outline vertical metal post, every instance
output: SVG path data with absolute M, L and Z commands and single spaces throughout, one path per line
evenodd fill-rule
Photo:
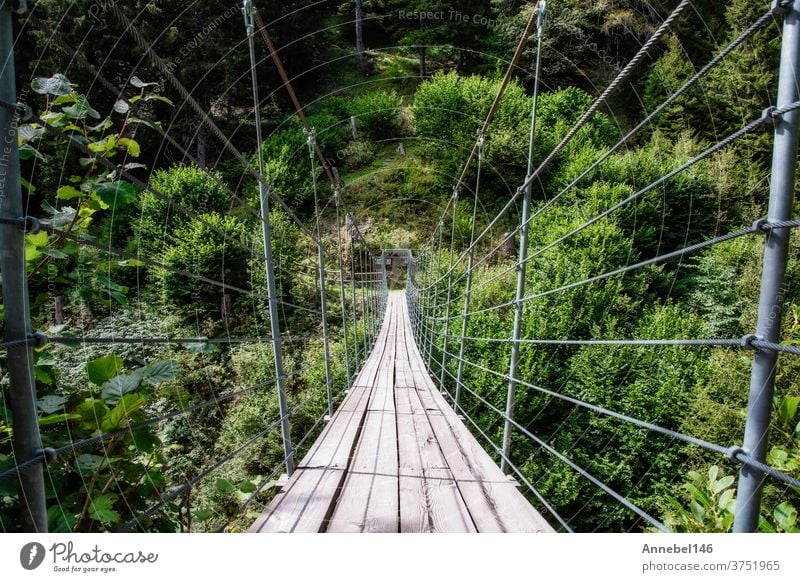
M 325 254 L 321 236 L 320 215 L 316 169 L 316 154 L 315 147 L 316 143 L 313 127 L 307 134 L 307 142 L 310 158 L 313 187 L 317 245 L 318 253 L 318 268 L 320 291 L 320 300 L 323 337 L 324 360 L 326 379 L 326 392 L 328 411 L 328 415 L 332 417 L 334 412 L 330 356 L 329 335 L 327 315 L 327 304 L 325 258 Z
M 458 190 L 456 187 L 453 192 L 453 213 L 451 231 L 451 242 L 449 256 L 449 263 L 447 285 L 447 297 L 443 341 L 442 356 L 440 364 L 440 392 L 444 392 L 444 388 L 446 364 L 446 358 L 448 351 L 448 339 L 450 328 L 451 307 L 452 299 L 452 278 L 454 266 L 453 260 L 455 249 L 455 231 L 457 215 Z
M 441 261 L 442 233 L 444 225 L 442 220 L 439 223 L 439 251 L 437 252 L 436 269 L 434 273 L 434 280 L 435 282 L 433 292 L 434 296 L 431 314 L 430 323 L 427 364 L 428 370 L 432 372 L 432 362 L 433 350 L 435 342 L 436 320 L 437 315 L 439 292 L 438 285 L 439 273 L 441 269 Z
M 341 192 L 338 186 L 334 190 L 334 198 L 336 210 L 336 215 L 339 269 L 339 283 L 341 304 L 343 337 L 347 383 L 349 387 L 354 379 L 351 375 L 348 333 L 346 299 L 345 294 L 343 258 L 343 249 L 341 232 L 340 199 Z
M 285 375 L 283 365 L 282 341 L 278 315 L 278 304 L 273 264 L 270 220 L 269 215 L 269 194 L 263 177 L 264 171 L 260 108 L 254 37 L 255 32 L 254 17 L 254 9 L 251 0 L 244 0 L 243 9 L 248 36 L 251 64 L 257 146 L 259 169 L 259 190 L 265 266 L 267 282 L 271 331 L 274 356 L 274 360 L 281 424 L 281 431 L 287 472 L 290 476 L 294 471 L 294 451 L 291 439 L 288 408 L 285 387 Z
M 13 451 L 15 461 L 19 464 L 41 454 L 41 440 L 38 421 L 32 347 L 28 343 L 7 348 L 7 362 L 11 385 L 10 402 L 14 428 Z M 25 228 L 23 224 L 0 224 L 0 271 L 2 275 L 2 297 L 5 314 L 5 341 L 26 340 L 32 333 L 30 317 L 25 255 Z M 17 131 L 19 121 L 16 112 L 0 107 L 0 218 L 21 219 L 24 215 L 20 175 Z M 42 463 L 19 471 L 21 517 L 25 531 L 33 533 L 47 533 L 47 520 Z M 0 0 L 0 68 L 0 99 L 8 103 L 17 103 L 13 46 L 13 12 L 25 12 L 25 1 L 16 10 L 8 0 Z
M 785 295 L 785 277 L 789 245 L 790 229 L 769 230 L 764 253 L 756 338 L 775 343 L 779 343 Z M 783 115 L 776 121 L 768 215 L 768 222 L 791 220 L 796 172 L 800 111 L 795 110 Z M 759 349 L 754 355 L 743 450 L 758 461 L 764 462 L 766 455 L 778 352 L 770 349 Z M 784 18 L 777 107 L 783 107 L 800 100 L 798 85 L 800 81 L 800 0 L 793 0 L 787 8 Z M 742 466 L 739 475 L 736 514 L 733 528 L 735 532 L 751 532 L 756 530 L 759 520 L 763 475 L 750 467 Z
M 525 295 L 526 269 L 528 250 L 530 209 L 533 185 L 532 181 L 524 191 L 521 221 L 519 249 L 519 261 L 517 265 L 517 282 L 514 309 L 514 319 L 512 337 L 512 349 L 509 367 L 509 378 L 503 438 L 503 453 L 501 457 L 501 470 L 505 472 L 508 468 L 507 460 L 510 455 L 513 426 L 512 422 L 514 411 L 517 382 L 517 370 L 519 359 L 521 330 L 523 317 L 523 306 L 522 301 Z M 544 21 L 544 11 L 547 3 L 541 0 L 536 8 L 538 12 L 537 29 L 537 38 L 538 42 L 535 75 L 529 142 L 529 151 L 526 177 L 531 175 L 533 168 L 539 87 L 539 77 L 541 66 L 541 52 Z
M 363 249 L 359 252 L 360 274 L 359 285 L 361 293 L 362 321 L 363 331 L 362 340 L 363 338 L 364 358 L 365 363 L 368 358 L 369 353 L 367 333 L 368 334 L 368 314 L 365 296 L 364 265 L 363 254 Z
M 485 142 L 485 134 L 479 129 L 477 147 L 477 172 L 474 205 L 473 209 L 471 233 L 466 276 L 464 302 L 459 349 L 459 354 L 454 401 L 454 407 L 457 413 L 460 405 L 461 388 L 463 381 L 463 374 L 466 342 L 472 285 L 474 254 L 474 248 L 478 199 L 480 187 L 482 164 Z
M 355 280 L 355 228 L 352 228 L 350 232 L 351 276 L 352 308 L 354 339 L 354 352 L 355 362 L 354 379 L 360 371 L 359 356 L 359 340 L 358 329 L 357 306 L 357 300 Z

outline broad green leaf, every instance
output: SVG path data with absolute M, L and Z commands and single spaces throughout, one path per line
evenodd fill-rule
M 125 114 L 130 111 L 130 105 L 127 101 L 120 99 L 115 104 L 113 108 L 116 113 Z
M 719 493 L 724 490 L 731 486 L 734 482 L 735 478 L 732 476 L 725 476 L 716 481 L 713 486 L 714 493 Z
M 243 481 L 239 486 L 239 491 L 246 493 L 252 493 L 257 490 L 257 486 L 250 481 Z
M 70 200 L 75 198 L 79 198 L 83 195 L 82 192 L 70 186 L 61 186 L 57 191 L 57 198 L 61 200 Z
M 135 186 L 125 181 L 116 181 L 118 182 L 103 184 L 97 184 L 95 190 L 101 200 L 111 208 L 115 208 L 129 204 L 136 200 L 137 190 Z
M 20 160 L 25 161 L 34 158 L 45 161 L 46 159 L 38 150 L 29 144 L 24 144 L 19 147 L 19 154 Z
M 100 456 L 91 454 L 81 454 L 76 458 L 76 463 L 80 471 L 84 473 L 92 473 L 98 470 L 104 463 L 104 458 Z
M 59 414 L 55 414 L 39 418 L 38 422 L 39 426 L 46 426 L 65 422 L 73 420 L 80 420 L 81 418 L 79 414 L 71 413 L 63 413 Z
M 89 516 L 93 519 L 101 522 L 105 524 L 111 524 L 120 521 L 120 517 L 119 513 L 113 510 L 113 506 L 117 499 L 117 495 L 113 494 L 107 494 L 92 498 L 90 501 L 89 508 Z
M 719 468 L 717 465 L 713 465 L 708 469 L 708 474 L 709 480 L 712 485 L 716 482 L 719 472 Z
M 77 522 L 77 517 L 65 509 L 60 503 L 47 508 L 48 530 L 51 533 L 70 533 Z
M 721 494 L 718 503 L 718 507 L 723 510 L 728 510 L 729 506 L 733 501 L 734 493 L 734 489 L 728 488 Z
M 690 503 L 690 507 L 693 515 L 698 521 L 703 522 L 705 518 L 705 509 L 697 501 L 693 500 Z
M 171 106 L 174 106 L 174 103 L 168 98 L 158 94 L 149 94 L 145 96 L 145 101 L 149 102 L 155 100 L 163 102 Z
M 41 248 L 41 253 L 56 259 L 64 259 L 68 258 L 68 255 L 62 251 L 58 249 L 50 248 Z
M 152 453 L 162 442 L 147 428 L 143 428 L 132 433 L 132 445 L 137 452 L 144 453 Z
M 32 88 L 36 93 L 43 94 L 47 94 L 59 96 L 64 96 L 72 93 L 72 86 L 69 80 L 62 74 L 58 73 L 49 78 L 34 78 L 31 84 Z
M 96 399 L 88 399 L 76 407 L 76 413 L 78 413 L 86 425 L 99 429 L 103 419 L 111 409 L 102 400 Z
M 79 99 L 79 94 L 73 92 L 66 95 L 62 95 L 55 98 L 52 102 L 52 106 L 58 106 L 68 104 L 76 103 Z
M 108 432 L 120 429 L 127 425 L 129 421 L 134 420 L 146 403 L 145 399 L 137 394 L 127 394 L 121 398 L 119 402 L 106 416 L 101 426 L 102 430 Z
M 89 130 L 93 132 L 99 132 L 104 131 L 108 129 L 113 126 L 113 121 L 108 117 L 96 125 L 88 127 Z
M 138 76 L 133 76 L 130 80 L 130 84 L 135 87 L 141 89 L 148 87 L 154 86 L 158 86 L 158 82 L 145 82 L 138 78 Z
M 138 389 L 141 383 L 141 377 L 135 373 L 120 375 L 102 384 L 102 397 L 105 402 L 112 405 L 117 404 L 122 397 Z
M 781 400 L 779 408 L 779 415 L 782 421 L 787 424 L 791 424 L 797 412 L 798 406 L 800 403 L 800 397 L 786 396 Z
M 80 97 L 78 102 L 62 109 L 64 113 L 74 119 L 85 119 L 89 117 L 96 119 L 101 119 L 101 115 L 91 107 L 88 101 L 85 97 Z
M 28 193 L 32 194 L 36 191 L 36 187 L 32 184 L 23 178 L 20 178 L 21 185 L 26 189 Z
M 126 138 L 120 138 L 118 141 L 119 145 L 125 147 L 130 155 L 133 157 L 139 157 L 141 152 L 141 148 L 138 142 L 132 139 Z
M 47 395 L 37 399 L 37 406 L 39 410 L 47 414 L 51 414 L 63 409 L 64 405 L 67 401 L 67 399 L 59 395 Z
M 216 490 L 220 493 L 228 493 L 232 492 L 236 489 L 233 484 L 229 481 L 225 479 L 218 479 L 215 484 Z
M 33 245 L 37 247 L 43 247 L 47 245 L 49 240 L 48 232 L 41 231 L 35 234 L 29 234 L 25 236 L 26 243 Z
M 206 521 L 212 517 L 213 517 L 214 513 L 209 510 L 199 510 L 194 512 L 193 516 L 196 521 L 202 522 Z
M 774 516 L 776 521 L 783 529 L 787 530 L 793 528 L 797 521 L 797 510 L 788 502 L 783 502 L 777 506 L 774 511 Z
M 136 370 L 134 373 L 137 374 L 145 385 L 154 386 L 167 382 L 175 381 L 180 371 L 180 366 L 175 360 L 164 360 L 154 362 Z
M 101 386 L 109 380 L 119 375 L 123 366 L 123 359 L 113 354 L 112 354 L 87 362 L 86 367 L 89 379 L 94 384 Z

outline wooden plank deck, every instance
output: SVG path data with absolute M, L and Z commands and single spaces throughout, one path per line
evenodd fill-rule
M 389 297 L 386 315 L 375 346 L 344 401 L 283 489 L 248 531 L 261 533 L 300 532 L 408 533 L 415 532 L 553 532 L 549 525 L 494 463 L 445 400 L 426 371 L 412 332 L 404 292 L 391 292 Z

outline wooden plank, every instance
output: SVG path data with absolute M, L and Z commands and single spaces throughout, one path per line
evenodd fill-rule
M 352 394 L 353 398 L 347 407 L 343 406 L 335 414 L 320 436 L 299 464 L 298 468 L 317 468 L 346 469 L 351 455 L 356 437 L 363 421 L 370 395 L 370 388 L 355 388 Z
M 421 407 L 415 389 L 397 389 L 397 415 L 399 462 L 400 532 L 405 533 L 436 532 L 456 533 L 476 531 L 466 506 L 460 495 L 455 481 L 443 457 L 424 413 L 420 413 Z
M 396 418 L 393 410 L 380 412 L 368 412 L 360 440 L 335 510 L 327 528 L 328 532 L 348 532 L 395 533 L 399 532 L 398 469 L 397 434 Z
M 322 531 L 323 525 L 330 513 L 335 496 L 343 480 L 345 471 L 337 469 L 307 469 L 296 471 L 289 483 L 287 490 L 276 497 L 267 510 L 250 528 L 250 533 L 316 533 Z

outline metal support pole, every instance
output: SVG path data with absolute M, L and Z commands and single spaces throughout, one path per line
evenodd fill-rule
M 790 234 L 790 229 L 774 229 L 769 231 L 764 253 L 756 338 L 775 343 L 780 342 L 781 324 L 785 294 L 785 280 Z M 795 110 L 785 114 L 776 121 L 768 215 L 768 223 L 792 219 L 793 197 L 796 173 L 800 111 Z M 743 449 L 754 459 L 763 463 L 766 456 L 778 352 L 770 349 L 759 349 L 754 355 Z M 787 9 L 784 19 L 777 108 L 783 107 L 800 100 L 798 85 L 800 81 L 800 0 L 793 0 Z M 751 532 L 756 530 L 759 521 L 763 475 L 751 467 L 743 466 L 739 474 L 736 514 L 733 528 L 735 532 Z
M 343 249 L 341 231 L 340 200 L 340 187 L 334 189 L 334 197 L 336 212 L 337 236 L 338 245 L 339 277 L 340 297 L 341 301 L 342 321 L 343 336 L 347 385 L 349 388 L 353 381 L 351 374 L 349 348 L 346 299 L 345 294 L 343 259 Z
M 442 356 L 440 364 L 440 392 L 444 392 L 444 387 L 446 364 L 446 358 L 448 350 L 448 337 L 450 329 L 450 323 L 452 296 L 452 276 L 454 267 L 453 262 L 455 247 L 455 231 L 457 215 L 458 189 L 454 189 L 453 194 L 453 213 L 451 231 L 451 241 L 449 257 L 449 263 L 447 283 L 447 296 L 443 342 Z
M 517 265 L 517 283 L 514 308 L 514 319 L 512 337 L 512 349 L 509 367 L 509 377 L 503 438 L 503 453 L 501 457 L 501 470 L 506 473 L 511 449 L 511 437 L 513 429 L 513 418 L 517 385 L 517 369 L 519 361 L 521 331 L 523 316 L 523 305 L 522 301 L 525 295 L 526 267 L 528 252 L 529 224 L 531 200 L 533 185 L 532 181 L 525 189 L 523 197 L 519 250 L 519 261 Z M 539 87 L 539 75 L 541 68 L 541 53 L 544 18 L 544 13 L 546 2 L 542 1 L 538 4 L 537 37 L 538 45 L 529 141 L 529 151 L 526 177 L 531 175 L 533 168 Z
M 283 365 L 282 341 L 278 315 L 278 305 L 272 255 L 271 226 L 269 216 L 269 195 L 263 180 L 259 180 L 260 209 L 262 218 L 262 225 L 264 256 L 268 293 L 271 332 L 274 355 L 274 360 L 281 424 L 281 431 L 287 472 L 290 476 L 294 471 L 294 451 L 291 439 L 288 408 L 285 387 L 285 375 Z M 259 168 L 259 174 L 263 177 L 264 171 L 260 108 L 254 37 L 255 30 L 254 21 L 254 9 L 251 0 L 244 0 L 243 9 L 248 36 L 251 64 L 256 134 Z
M 457 370 L 457 376 L 454 399 L 454 407 L 457 411 L 460 406 L 461 387 L 463 380 L 463 374 L 468 323 L 472 285 L 474 254 L 474 245 L 476 229 L 476 222 L 478 199 L 480 187 L 482 164 L 485 142 L 485 135 L 481 129 L 478 135 L 477 147 L 478 153 L 477 172 L 471 236 L 468 257 L 461 331 L 459 349 L 459 358 Z
M 437 315 L 439 292 L 438 283 L 436 283 L 433 290 L 434 296 L 433 307 L 431 312 L 432 316 L 430 320 L 430 324 L 428 350 L 428 360 L 427 364 L 428 370 L 432 372 L 432 359 L 435 340 L 436 319 Z M 440 220 L 439 227 L 439 250 L 436 262 L 437 266 L 434 275 L 434 280 L 438 282 L 439 277 L 439 273 L 441 269 L 441 254 L 442 240 L 443 222 Z
M 361 307 L 363 336 L 362 334 L 364 353 L 364 360 L 366 363 L 369 353 L 367 333 L 368 334 L 368 314 L 365 296 L 364 266 L 363 255 L 363 250 L 359 251 L 360 275 L 359 283 L 361 299 Z
M 326 392 L 328 411 L 328 416 L 333 416 L 334 409 L 332 383 L 330 355 L 329 336 L 327 313 L 326 275 L 325 266 L 325 254 L 321 236 L 320 221 L 320 213 L 316 172 L 315 153 L 316 142 L 313 128 L 307 132 L 307 143 L 309 152 L 313 187 L 317 245 L 318 253 L 318 267 L 320 290 L 320 300 L 323 337 L 324 360 L 326 380 Z
M 32 347 L 28 343 L 7 348 L 7 362 L 10 381 L 10 402 L 14 428 L 13 441 L 13 454 L 16 463 L 21 463 L 39 455 L 42 447 L 38 421 Z M 5 341 L 26 340 L 32 333 L 30 318 L 25 253 L 25 228 L 18 224 L 0 224 L 0 271 L 2 275 L 2 297 L 5 314 Z M 17 131 L 19 122 L 16 112 L 0 107 L 0 132 L 3 142 L 0 148 L 0 218 L 21 219 L 24 215 L 20 175 Z M 26 533 L 47 533 L 47 518 L 42 464 L 36 464 L 19 472 L 21 520 Z M 15 9 L 9 1 L 3 0 L 0 9 L 0 99 L 10 103 L 17 103 L 13 46 L 13 12 L 25 12 L 25 2 L 20 3 L 20 8 Z
M 355 230 L 351 229 L 350 233 L 351 239 L 350 238 L 351 274 L 352 310 L 354 338 L 354 351 L 355 363 L 354 378 L 360 372 L 359 355 L 359 343 L 357 309 L 357 299 L 355 281 Z

